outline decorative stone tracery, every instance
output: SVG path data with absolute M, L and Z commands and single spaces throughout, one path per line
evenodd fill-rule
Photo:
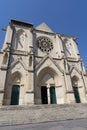
M 41 51 L 48 53 L 53 49 L 53 44 L 49 38 L 47 37 L 42 36 L 38 38 L 37 39 L 37 45 Z

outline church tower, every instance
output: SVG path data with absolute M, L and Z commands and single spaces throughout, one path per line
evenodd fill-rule
M 0 105 L 18 105 L 39 104 L 61 104 L 82 103 L 87 103 L 87 75 L 84 67 L 83 62 L 80 56 L 77 45 L 76 38 L 71 36 L 66 35 L 57 33 L 55 33 L 44 23 L 41 24 L 35 28 L 32 24 L 19 21 L 15 20 L 11 20 L 11 21 L 6 30 L 6 34 L 3 46 L 0 52 Z

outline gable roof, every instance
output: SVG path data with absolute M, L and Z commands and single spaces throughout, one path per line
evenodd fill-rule
M 43 23 L 42 23 L 36 27 L 37 30 L 49 32 L 53 33 L 53 31 L 49 28 L 47 24 Z
M 53 63 L 61 73 L 64 73 L 64 70 L 60 67 L 62 66 L 60 66 L 54 61 L 53 60 L 50 56 L 47 55 L 44 57 L 43 58 L 39 63 L 39 64 L 35 66 L 35 68 L 37 71 L 39 67 L 40 68 L 43 64 L 46 64 L 44 63 L 48 60 L 52 61 L 50 62 Z M 48 64 L 48 66 L 49 66 L 49 65 Z
M 28 69 L 25 64 L 21 59 L 15 59 L 17 60 L 13 61 L 9 67 L 9 69 L 12 69 L 16 64 L 20 63 L 23 67 L 25 70 L 29 70 Z

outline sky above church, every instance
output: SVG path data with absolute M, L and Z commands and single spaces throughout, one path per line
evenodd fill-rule
M 4 41 L 5 33 L 6 32 L 2 31 L 2 28 L 6 28 L 9 23 L 11 19 L 14 19 L 31 23 L 35 26 L 34 27 L 39 25 L 40 23 L 45 22 L 53 31 L 58 33 L 65 34 L 72 36 L 75 36 L 77 39 L 79 51 L 85 65 L 86 71 L 87 69 L 87 0 L 0 0 L 0 49 L 2 46 Z

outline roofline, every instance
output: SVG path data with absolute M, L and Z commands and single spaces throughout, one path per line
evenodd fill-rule
M 74 36 L 72 36 L 65 34 L 63 34 L 55 32 L 49 32 L 41 30 L 39 30 L 35 28 L 32 29 L 35 31 L 40 32 L 53 35 L 58 35 L 62 37 L 64 36 L 69 38 L 78 39 Z
M 58 35 L 67 37 L 72 38 L 76 40 L 77 38 L 74 36 L 70 36 L 66 34 L 62 34 L 55 32 L 47 32 L 40 30 L 39 30 L 35 28 L 33 28 L 33 24 L 22 21 L 13 19 L 12 18 L 10 24 L 15 25 L 23 26 L 28 27 L 32 27 L 33 29 L 34 30 L 39 32 L 43 32 L 53 35 Z
M 33 27 L 33 24 L 22 21 L 11 19 L 10 25 L 11 24 L 12 24 L 24 26 L 29 27 Z

